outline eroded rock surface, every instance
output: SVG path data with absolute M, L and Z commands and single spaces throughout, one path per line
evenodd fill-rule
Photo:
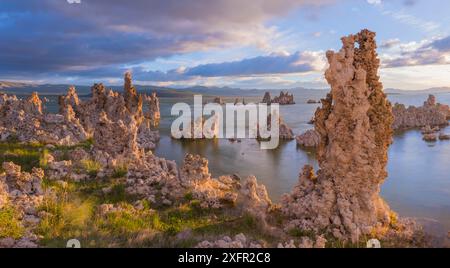
M 41 220 L 38 211 L 38 207 L 43 201 L 44 192 L 42 188 L 42 182 L 44 175 L 44 171 L 39 168 L 33 168 L 31 173 L 21 171 L 21 167 L 11 162 L 3 162 L 2 167 L 5 172 L 0 175 L 0 209 L 2 209 L 8 205 L 10 205 L 18 212 L 22 226 L 26 227 L 25 232 L 21 238 L 15 239 L 9 237 L 0 239 L 0 248 L 5 247 L 10 248 L 15 247 L 24 248 L 33 248 L 37 246 L 38 237 L 32 233 Z
M 106 89 L 103 84 L 96 84 L 91 88 L 92 94 L 92 98 L 84 102 L 79 100 L 76 91 L 73 87 L 69 88 L 66 96 L 60 97 L 59 101 L 61 114 L 69 113 L 73 110 L 75 118 L 79 120 L 87 133 L 94 137 L 95 145 L 96 149 L 103 151 L 111 155 L 127 153 L 137 154 L 137 149 L 154 149 L 156 143 L 159 139 L 159 133 L 150 128 L 159 123 L 160 116 L 159 109 L 159 101 L 155 94 L 145 97 L 145 102 L 148 103 L 148 110 L 144 116 L 143 108 L 144 100 L 143 96 L 138 94 L 131 80 L 131 74 L 127 72 L 124 78 L 124 93 L 120 94 L 111 90 Z
M 318 231 L 325 229 L 337 238 L 357 241 L 360 235 L 368 234 L 377 226 L 386 226 L 390 224 L 394 214 L 379 196 L 380 186 L 386 177 L 387 150 L 392 140 L 392 125 L 393 119 L 391 106 L 382 90 L 378 75 L 379 60 L 376 52 L 375 33 L 363 29 L 362 32 L 342 38 L 343 48 L 337 53 L 330 51 L 326 53 L 330 66 L 324 75 L 331 86 L 331 91 L 316 113 L 315 127 L 321 137 L 317 153 L 320 169 L 315 177 L 310 168 L 306 167 L 300 177 L 299 183 L 291 193 L 282 197 L 282 210 L 290 219 L 289 228 Z M 355 48 L 355 42 L 360 45 Z
M 241 233 L 232 238 L 228 236 L 225 236 L 217 240 L 213 241 L 206 241 L 206 240 L 200 243 L 195 247 L 197 248 L 261 248 L 264 246 L 259 243 L 255 241 L 252 241 L 245 236 L 245 235 Z
M 270 92 L 266 92 L 263 98 L 262 103 L 270 104 L 272 103 L 276 103 L 280 105 L 290 105 L 295 104 L 294 98 L 293 94 L 289 94 L 288 92 L 281 91 L 279 96 L 275 96 L 272 100 Z
M 220 104 L 218 105 L 223 105 L 225 104 L 224 100 L 220 97 L 216 97 L 213 99 L 213 103 Z
M 0 98 L 0 136 L 2 141 L 13 138 L 17 138 L 20 142 L 38 142 L 47 144 L 64 145 L 73 145 L 85 140 L 88 136 L 81 124 L 74 116 L 73 111 L 68 108 L 64 114 L 50 114 L 44 113 L 42 101 L 36 92 L 26 99 L 21 100 L 14 96 L 10 96 L 2 94 Z
M 306 132 L 296 137 L 297 146 L 298 145 L 307 148 L 315 148 L 319 145 L 320 139 L 320 135 L 314 130 L 307 130 Z
M 278 118 L 279 128 L 279 139 L 284 140 L 291 140 L 295 139 L 295 135 L 294 135 L 293 131 L 283 119 L 280 115 L 276 114 L 273 115 Z M 269 131 L 271 130 L 272 118 L 272 114 L 269 114 L 267 118 L 267 130 Z M 259 131 L 259 125 L 257 125 L 257 139 L 262 139 L 262 138 Z
M 155 92 L 154 92 L 150 95 L 145 97 L 144 99 L 146 104 L 148 105 L 147 110 L 145 113 L 145 117 L 149 119 L 150 121 L 151 126 L 156 127 L 159 125 L 161 117 L 160 110 L 160 102 Z
M 437 133 L 442 126 L 447 126 L 450 118 L 450 109 L 448 105 L 436 103 L 436 97 L 430 94 L 428 98 L 424 103 L 424 105 L 419 107 L 411 106 L 407 107 L 402 104 L 395 104 L 392 109 L 394 118 L 394 121 L 392 127 L 394 131 L 415 128 L 422 128 L 422 131 L 427 128 L 430 130 L 426 133 L 421 133 L 424 134 L 423 139 L 427 141 L 437 141 Z M 312 139 L 320 134 L 315 130 L 311 130 L 297 137 L 298 144 L 305 147 L 317 147 L 319 143 Z
M 448 125 L 448 121 L 450 118 L 450 109 L 448 105 L 436 103 L 436 99 L 434 95 L 429 95 L 428 99 L 424 103 L 424 105 L 419 107 L 411 106 L 407 107 L 402 104 L 395 104 L 393 108 L 393 113 L 395 119 L 393 125 L 394 130 L 422 127 L 429 126 L 433 127 L 438 126 L 444 126 Z

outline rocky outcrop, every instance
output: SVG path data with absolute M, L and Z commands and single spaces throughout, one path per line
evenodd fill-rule
M 315 104 L 320 103 L 320 101 L 312 100 L 314 99 L 309 99 L 308 101 L 307 99 L 307 104 Z
M 450 134 L 440 133 L 439 136 L 439 140 L 443 140 L 441 141 L 446 140 L 450 140 Z
M 131 74 L 127 72 L 124 78 L 124 91 L 123 95 L 105 88 L 103 84 L 96 84 L 91 88 L 92 94 L 91 99 L 83 102 L 79 100 L 76 91 L 73 87 L 69 88 L 67 95 L 60 97 L 59 101 L 60 107 L 60 113 L 71 113 L 70 110 L 73 110 L 74 117 L 80 121 L 86 132 L 94 137 L 94 143 L 96 150 L 102 151 L 110 155 L 131 153 L 133 155 L 138 155 L 138 149 L 154 149 L 159 138 L 158 132 L 151 129 L 151 125 L 157 125 L 160 119 L 159 108 L 159 101 L 155 94 L 145 97 L 145 102 L 148 103 L 148 110 L 144 116 L 143 108 L 144 98 L 138 94 L 131 80 Z
M 175 162 L 156 157 L 150 153 L 146 153 L 145 156 L 139 159 L 128 162 L 128 171 L 126 175 L 126 192 L 139 198 L 148 200 L 150 203 L 160 205 L 170 205 L 184 196 L 185 190 L 180 183 L 178 168 Z
M 0 136 L 3 141 L 9 138 L 16 138 L 20 141 L 25 142 L 38 142 L 46 144 L 63 145 L 73 145 L 78 143 L 87 139 L 88 135 L 78 120 L 74 116 L 69 104 L 64 114 L 50 114 L 44 113 L 42 102 L 37 93 L 33 93 L 28 99 L 21 100 L 14 96 L 2 95 L 0 107 Z
M 429 95 L 427 101 L 425 101 L 423 106 L 419 107 L 411 106 L 407 107 L 402 104 L 395 104 L 393 108 L 393 113 L 395 119 L 393 125 L 394 130 L 423 127 L 428 125 L 433 127 L 436 126 L 443 126 L 448 125 L 448 121 L 450 118 L 450 110 L 449 106 L 437 103 L 434 95 Z
M 320 168 L 316 177 L 311 167 L 306 166 L 299 178 L 299 183 L 290 194 L 282 197 L 282 211 L 290 220 L 287 228 L 298 228 L 317 232 L 325 230 L 339 239 L 357 241 L 361 235 L 368 234 L 378 226 L 389 226 L 394 214 L 379 196 L 380 186 L 386 177 L 387 150 L 392 140 L 392 125 L 393 119 L 391 106 L 382 90 L 378 75 L 379 60 L 376 52 L 375 33 L 363 29 L 362 32 L 342 38 L 343 48 L 337 53 L 330 51 L 326 53 L 330 65 L 325 76 L 332 90 L 322 102 L 322 107 L 317 110 L 315 127 L 320 136 L 320 141 L 317 154 Z M 360 44 L 355 48 L 355 43 Z
M 270 104 L 272 100 L 270 92 L 265 92 L 265 94 L 263 98 L 262 103 Z
M 309 148 L 315 148 L 319 145 L 320 139 L 320 135 L 314 130 L 307 130 L 306 132 L 296 137 L 296 139 L 297 145 L 302 147 Z
M 285 140 L 291 140 L 295 139 L 295 136 L 292 129 L 288 126 L 286 122 L 280 117 L 279 126 L 279 135 L 280 139 Z
M 124 121 L 120 120 L 116 121 L 109 119 L 106 113 L 102 111 L 97 122 L 94 134 L 94 149 L 105 152 L 112 156 L 121 155 L 125 155 L 129 156 L 138 153 L 137 138 L 137 134 L 138 128 L 137 123 L 132 116 Z
M 258 184 L 255 176 L 248 176 L 241 184 L 237 202 L 241 208 L 242 212 L 243 212 L 257 219 L 260 228 L 267 232 L 271 232 L 271 227 L 267 224 L 268 219 L 268 215 L 273 207 L 272 202 L 264 185 Z
M 213 99 L 213 103 L 220 104 L 218 105 L 223 105 L 225 104 L 224 100 L 220 97 L 216 97 Z
M 239 182 L 235 180 L 232 176 L 221 176 L 216 179 L 212 178 L 208 168 L 208 160 L 197 155 L 192 155 L 188 154 L 185 158 L 180 174 L 180 178 L 183 185 L 185 187 L 191 192 L 193 197 L 201 202 L 200 205 L 205 208 L 221 208 L 225 206 L 229 206 L 235 204 L 238 195 L 237 190 L 239 187 Z
M 259 243 L 255 241 L 252 241 L 245 236 L 244 234 L 240 233 L 233 238 L 226 236 L 214 241 L 208 241 L 206 240 L 197 244 L 196 248 L 261 248 L 264 246 Z
M 284 140 L 291 140 L 295 139 L 295 136 L 292 129 L 291 129 L 283 119 L 281 116 L 277 115 L 274 116 L 278 116 L 279 124 L 279 139 Z M 269 114 L 267 118 L 267 129 L 270 130 L 271 128 L 271 114 Z M 257 127 L 257 139 L 259 140 L 263 139 L 262 138 L 259 132 L 259 124 Z
M 175 162 L 159 158 L 152 155 L 148 155 L 139 161 L 130 164 L 127 176 L 127 187 L 126 189 L 128 193 L 146 199 L 152 203 L 162 205 L 171 205 L 182 200 L 186 194 L 200 201 L 201 206 L 207 208 L 217 208 L 233 204 L 237 197 L 236 191 L 237 183 L 229 176 L 222 176 L 217 179 L 213 179 L 208 169 L 208 161 L 202 157 L 187 154 L 185 158 L 183 166 L 179 172 Z
M 154 91 L 151 95 L 147 96 L 145 96 L 144 101 L 145 99 L 145 104 L 147 104 L 147 110 L 145 113 L 145 117 L 150 121 L 150 125 L 153 127 L 157 127 L 159 125 L 161 117 L 160 110 L 160 103 L 159 99 Z
M 179 171 L 175 162 L 167 160 L 148 154 L 144 158 L 128 163 L 128 171 L 126 179 L 126 190 L 128 194 L 133 195 L 140 199 L 145 199 L 153 204 L 169 206 L 182 201 L 186 198 L 197 200 L 202 208 L 228 208 L 238 206 L 241 210 L 249 213 L 262 220 L 266 220 L 266 214 L 270 209 L 272 205 L 264 186 L 258 185 L 255 178 L 251 176 L 241 184 L 240 180 L 235 176 L 230 175 L 220 176 L 214 179 L 210 174 L 208 166 L 208 160 L 198 155 L 186 154 L 183 164 Z
M 270 104 L 272 103 L 276 103 L 280 105 L 290 105 L 295 104 L 294 98 L 293 94 L 289 94 L 288 92 L 281 91 L 279 96 L 277 96 L 272 99 L 271 100 L 271 96 L 269 92 L 266 92 L 263 98 L 262 103 Z
M 0 239 L 0 247 L 18 247 L 22 248 L 25 247 L 32 248 L 37 247 L 38 237 L 33 234 L 33 230 L 37 227 L 40 221 L 38 210 L 39 205 L 43 202 L 43 196 L 44 192 L 42 188 L 42 182 L 44 175 L 44 171 L 39 168 L 33 168 L 31 173 L 21 171 L 21 167 L 11 162 L 4 162 L 2 166 L 4 173 L 0 174 L 0 209 L 2 209 L 8 205 L 12 206 L 17 213 L 22 225 L 26 228 L 22 238 L 16 239 L 9 237 Z
M 198 117 L 196 120 L 189 122 L 191 123 L 189 133 L 189 137 L 182 135 L 181 139 L 189 140 L 202 139 L 214 139 L 220 137 L 220 117 L 217 115 L 213 115 L 208 118 L 206 118 L 203 116 Z
M 423 134 L 423 139 L 424 141 L 433 142 L 438 140 L 438 137 L 436 133 L 430 133 L 426 134 Z
M 445 134 L 444 132 L 440 132 L 441 130 L 440 126 L 432 127 L 429 124 L 421 129 L 421 132 L 423 136 L 423 139 L 424 141 L 433 142 L 437 141 L 438 139 L 443 141 L 444 140 L 450 140 L 450 135 Z
M 288 242 L 278 244 L 277 248 L 325 248 L 327 241 L 323 236 L 318 236 L 317 235 L 315 239 L 312 239 L 306 236 L 304 236 L 299 239 L 300 241 L 297 246 L 293 239 Z

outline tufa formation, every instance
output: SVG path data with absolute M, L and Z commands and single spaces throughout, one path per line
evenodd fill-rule
M 373 228 L 390 225 L 393 215 L 386 203 L 379 197 L 380 186 L 386 178 L 387 150 L 392 141 L 392 127 L 393 118 L 391 106 L 382 90 L 382 85 L 377 74 L 380 63 L 376 52 L 375 33 L 363 29 L 360 33 L 342 38 L 343 48 L 337 53 L 328 50 L 327 56 L 330 66 L 324 75 L 331 86 L 331 91 L 322 102 L 322 107 L 316 111 L 315 129 L 321 135 L 317 153 L 320 169 L 315 176 L 311 166 L 306 166 L 300 176 L 299 183 L 290 194 L 284 196 L 282 202 L 282 211 L 291 219 L 289 226 L 313 231 L 326 230 L 337 238 L 358 241 L 360 236 L 371 233 Z

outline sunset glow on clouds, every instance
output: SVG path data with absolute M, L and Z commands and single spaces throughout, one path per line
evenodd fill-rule
M 431 87 L 450 86 L 450 75 L 445 75 L 450 70 L 450 19 L 447 14 L 450 7 L 449 1 L 401 0 L 333 0 L 316 1 L 276 0 L 239 1 L 235 0 L 186 0 L 152 1 L 138 0 L 127 3 L 117 0 L 86 0 L 70 3 L 64 0 L 20 1 L 4 0 L 0 6 L 0 80 L 20 80 L 56 83 L 89 84 L 99 81 L 120 82 L 120 77 L 125 70 L 132 70 L 136 80 L 143 84 L 181 87 L 194 85 L 225 86 L 248 88 L 286 88 L 295 87 L 324 88 L 323 70 L 326 66 L 325 51 L 340 48 L 340 37 L 367 28 L 376 31 L 383 68 L 381 74 L 385 87 L 409 89 L 419 89 Z

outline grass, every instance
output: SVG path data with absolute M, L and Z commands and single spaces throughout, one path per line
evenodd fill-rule
M 80 240 L 83 247 L 133 247 L 137 246 L 154 247 L 192 247 L 205 238 L 227 235 L 231 236 L 241 233 L 257 238 L 269 238 L 258 230 L 258 222 L 248 215 L 235 215 L 223 210 L 202 209 L 192 193 L 187 193 L 179 205 L 175 207 L 154 207 L 147 201 L 143 201 L 143 209 L 139 210 L 133 207 L 135 197 L 127 194 L 123 178 L 129 170 L 125 164 L 117 167 L 111 177 L 102 180 L 98 179 L 85 182 L 67 182 L 62 184 L 44 179 L 43 187 L 53 193 L 45 198 L 39 209 L 43 216 L 35 233 L 42 237 L 40 244 L 45 247 L 65 247 L 68 240 L 75 238 Z M 72 149 L 79 148 L 90 148 L 92 140 L 76 146 L 57 146 L 48 148 L 41 144 L 24 144 L 16 142 L 0 143 L 0 161 L 11 161 L 22 166 L 22 170 L 29 171 L 34 167 L 47 168 L 48 164 L 46 160 L 49 153 L 57 151 L 68 157 Z M 0 237 L 20 237 L 24 231 L 16 211 L 11 208 L 5 208 L 0 211 Z M 80 165 L 93 177 L 102 169 L 100 163 L 90 160 L 83 160 Z M 121 210 L 103 215 L 98 214 L 98 207 L 104 203 L 120 205 Z M 186 230 L 190 230 L 194 236 L 186 239 L 176 239 L 176 235 Z M 108 191 L 103 190 L 108 187 Z
M 313 239 L 315 238 L 315 233 L 312 231 L 302 230 L 297 228 L 293 228 L 288 231 L 288 234 L 294 237 L 300 238 L 303 237 L 307 237 Z
M 69 151 L 79 148 L 89 149 L 93 143 L 93 139 L 89 139 L 81 143 L 74 146 L 56 146 L 51 149 L 45 147 L 45 145 L 38 143 L 21 143 L 16 139 L 10 139 L 6 142 L 0 142 L 0 164 L 4 162 L 13 162 L 16 164 L 21 166 L 24 171 L 30 172 L 33 167 L 39 167 L 46 169 L 48 165 L 47 161 L 47 157 L 50 152 L 57 151 L 61 151 L 63 155 L 63 160 L 68 160 Z M 86 163 L 88 168 L 93 173 L 98 167 L 98 163 L 92 162 L 94 163 Z
M 153 225 L 154 219 L 156 214 L 153 213 L 149 210 L 141 210 L 143 211 L 135 210 L 131 205 L 123 203 L 125 204 L 121 204 L 123 210 L 115 212 L 109 213 L 106 216 L 97 218 L 96 224 L 99 228 L 101 230 L 114 236 L 126 236 L 142 231 L 146 229 L 153 229 Z
M 96 161 L 87 159 L 84 159 L 80 161 L 80 162 L 82 166 L 90 176 L 95 177 L 101 169 L 102 167 L 100 163 Z
M 22 225 L 17 212 L 13 207 L 7 206 L 1 209 L 0 210 L 0 238 L 4 238 L 9 237 L 16 239 L 20 238 L 23 234 L 24 232 L 24 228 Z
M 127 165 L 123 164 L 118 166 L 114 169 L 114 173 L 112 175 L 113 178 L 121 178 L 126 176 L 128 172 L 128 168 Z
M 230 215 L 221 210 L 202 209 L 197 201 L 193 200 L 175 207 L 156 210 L 151 208 L 151 204 L 144 202 L 143 209 L 139 210 L 132 206 L 133 198 L 127 195 L 123 183 L 114 184 L 108 193 L 104 195 L 101 189 L 115 181 L 104 182 L 68 183 L 65 187 L 51 182 L 45 182 L 45 188 L 51 188 L 57 197 L 46 200 L 40 210 L 48 213 L 41 222 L 37 233 L 44 237 L 41 241 L 42 245 L 48 247 L 64 247 L 67 240 L 74 238 L 79 239 L 84 247 L 192 247 L 204 237 L 213 237 L 219 235 L 234 235 L 242 232 L 257 237 L 262 237 L 257 227 L 257 221 L 248 215 L 242 216 Z M 103 215 L 97 214 L 98 206 L 105 203 L 114 203 L 122 209 Z M 195 237 L 178 241 L 174 236 L 185 230 L 191 230 Z
M 0 143 L 0 163 L 7 162 L 13 162 L 16 164 L 21 166 L 24 171 L 30 172 L 33 169 L 31 168 L 40 166 L 40 163 L 43 156 L 43 145 L 37 144 L 31 144 L 9 143 Z

